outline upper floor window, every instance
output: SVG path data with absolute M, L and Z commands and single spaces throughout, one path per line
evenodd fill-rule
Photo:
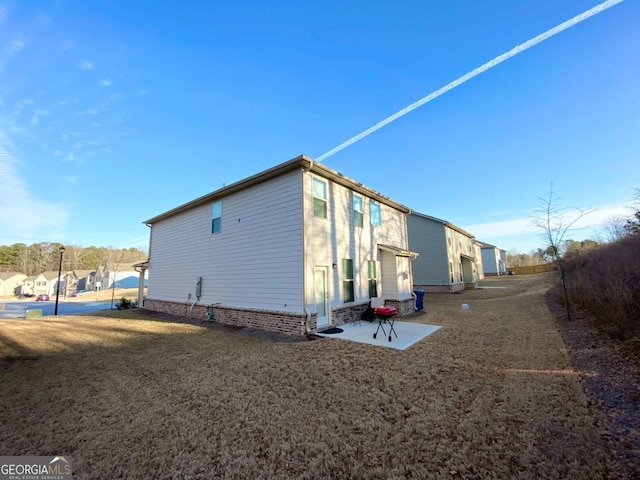
M 313 208 L 315 217 L 327 218 L 327 183 L 322 180 L 317 178 L 313 178 Z
M 363 227 L 363 216 L 364 202 L 363 197 L 359 196 L 360 195 L 353 194 L 353 200 L 354 222 L 354 226 L 359 227 Z
M 221 225 L 222 205 L 222 201 L 217 201 L 213 203 L 212 210 L 212 233 L 216 234 L 221 232 Z
M 380 226 L 381 224 L 381 208 L 379 203 L 372 201 L 370 203 L 370 220 L 372 225 L 376 226 Z

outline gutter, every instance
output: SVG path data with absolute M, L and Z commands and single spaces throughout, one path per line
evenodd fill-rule
M 302 190 L 303 188 L 302 197 L 302 244 L 303 248 L 302 257 L 302 301 L 303 311 L 306 318 L 305 323 L 305 334 L 311 334 L 311 313 L 307 307 L 306 300 L 306 290 L 307 286 L 306 275 L 306 253 L 305 216 L 305 174 L 310 171 L 314 164 L 313 160 L 309 159 L 308 168 L 303 165 L 302 170 L 303 173 L 302 178 Z

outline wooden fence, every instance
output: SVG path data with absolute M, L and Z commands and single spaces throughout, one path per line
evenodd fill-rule
M 556 265 L 553 263 L 542 264 L 529 266 L 515 267 L 508 267 L 506 271 L 513 271 L 517 275 L 537 274 L 542 273 L 553 271 L 556 269 Z

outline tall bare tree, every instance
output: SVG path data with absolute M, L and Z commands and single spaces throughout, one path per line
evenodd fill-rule
M 574 207 L 565 207 L 561 206 L 551 183 L 548 195 L 544 197 L 538 197 L 539 207 L 532 216 L 532 224 L 542 230 L 542 238 L 545 243 L 546 250 L 555 264 L 558 271 L 563 296 L 566 318 L 571 321 L 572 317 L 571 307 L 568 296 L 566 271 L 563 262 L 567 245 L 565 238 L 568 232 L 572 230 L 576 223 L 585 216 L 592 213 L 595 209 L 582 209 Z

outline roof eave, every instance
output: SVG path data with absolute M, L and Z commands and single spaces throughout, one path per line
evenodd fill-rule
M 347 177 L 332 169 L 323 165 L 304 155 L 300 155 L 286 162 L 202 196 L 142 222 L 144 225 L 150 226 L 157 222 L 215 200 L 274 178 L 286 172 L 300 168 L 307 170 L 344 186 L 402 212 L 406 214 L 411 213 L 411 209 Z

